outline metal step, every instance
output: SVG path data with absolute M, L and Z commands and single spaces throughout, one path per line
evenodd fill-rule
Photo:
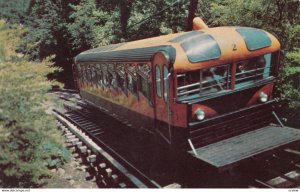
M 282 127 L 275 125 L 271 125 L 252 131 L 233 137 L 214 143 L 192 150 L 187 151 L 195 157 L 210 164 L 215 167 L 219 169 L 223 168 L 227 166 L 241 161 L 251 157 L 268 151 L 290 143 L 295 141 L 300 140 L 300 130 L 292 128 L 286 127 Z

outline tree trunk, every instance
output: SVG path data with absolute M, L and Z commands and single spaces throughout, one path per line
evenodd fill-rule
M 121 32 L 123 37 L 126 36 L 127 32 L 127 28 L 128 20 L 129 19 L 132 7 L 132 0 L 124 0 L 120 1 L 120 18 Z
M 197 11 L 198 0 L 190 0 L 189 9 L 187 21 L 187 25 L 186 26 L 185 31 L 189 31 L 192 30 L 193 26 L 193 18 L 194 20 L 196 9 Z

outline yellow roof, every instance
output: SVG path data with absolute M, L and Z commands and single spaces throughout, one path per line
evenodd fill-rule
M 115 62 L 146 61 L 150 61 L 155 52 L 172 48 L 175 52 L 173 65 L 175 70 L 184 71 L 194 70 L 210 66 L 228 63 L 253 57 L 276 51 L 280 49 L 280 43 L 273 35 L 265 31 L 253 28 L 235 27 L 216 27 L 196 31 L 171 34 L 124 43 L 106 46 L 86 51 L 78 55 L 75 59 L 76 62 L 100 62 L 104 61 Z M 187 40 L 192 38 L 191 42 L 197 39 L 199 34 L 209 36 L 215 41 L 219 48 L 220 53 L 218 58 L 211 59 L 204 61 L 196 62 L 191 60 L 188 56 L 186 50 L 184 50 L 183 42 L 189 41 Z M 262 33 L 265 34 L 270 41 L 268 46 L 260 47 L 261 41 L 264 41 L 258 36 Z M 210 55 L 210 49 L 204 44 L 202 45 L 191 45 L 200 51 L 206 49 L 206 53 Z M 250 46 L 258 44 L 258 48 L 253 50 L 249 50 L 249 44 L 250 42 Z M 238 32 L 243 29 L 245 33 Z M 253 41 L 258 41 L 253 43 Z

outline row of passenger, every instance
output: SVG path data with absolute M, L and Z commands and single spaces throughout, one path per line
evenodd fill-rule
M 122 64 L 106 63 L 84 64 L 76 64 L 77 78 L 81 81 L 90 85 L 97 88 L 110 88 L 115 91 L 122 90 L 123 93 L 128 96 L 128 91 L 130 91 L 132 95 L 138 96 L 137 91 L 141 92 L 145 97 L 151 100 L 150 87 L 150 68 L 149 64 L 145 63 L 141 63 L 133 64 L 135 63 Z

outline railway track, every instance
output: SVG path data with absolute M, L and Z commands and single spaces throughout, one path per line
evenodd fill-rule
M 252 166 L 256 168 L 251 171 L 253 172 L 247 171 L 250 173 L 247 175 L 252 175 L 252 183 L 250 183 L 249 187 L 256 187 L 256 188 L 260 187 L 267 188 L 300 188 L 300 159 L 299 146 L 292 146 L 293 149 L 289 148 L 285 148 L 268 156 L 267 158 L 253 158 L 252 162 Z
M 86 165 L 86 170 L 88 174 L 87 179 L 94 179 L 100 187 L 140 188 L 159 188 L 161 186 L 154 182 L 119 155 L 97 136 L 105 135 L 104 130 L 96 124 L 92 122 L 85 116 L 89 114 L 83 114 L 73 111 L 64 112 L 57 110 L 53 110 L 58 120 L 58 126 L 62 129 L 71 149 L 76 155 L 80 162 Z
M 156 151 L 152 150 L 156 147 L 151 144 L 151 140 L 144 139 L 148 136 L 140 138 L 129 131 L 130 127 L 130 123 L 114 114 L 109 115 L 103 108 L 100 112 L 100 116 L 87 105 L 73 92 L 58 92 L 61 99 L 75 103 L 74 105 L 64 105 L 65 108 L 60 110 L 52 110 L 57 117 L 59 126 L 63 131 L 66 139 L 78 160 L 85 164 L 88 175 L 87 179 L 94 179 L 100 187 L 141 188 L 181 187 L 205 188 L 207 187 L 218 188 L 300 188 L 300 147 L 298 143 L 288 147 L 259 156 L 251 158 L 247 162 L 222 173 L 220 173 L 212 168 L 197 161 L 189 156 L 184 160 L 188 165 L 177 174 L 173 174 L 181 164 L 173 164 L 165 158 L 157 159 L 161 155 L 168 155 L 159 153 L 155 156 Z M 160 159 L 160 166 L 152 165 L 157 163 Z M 126 135 L 126 137 L 120 137 L 120 135 Z M 133 137 L 127 138 L 128 134 Z

